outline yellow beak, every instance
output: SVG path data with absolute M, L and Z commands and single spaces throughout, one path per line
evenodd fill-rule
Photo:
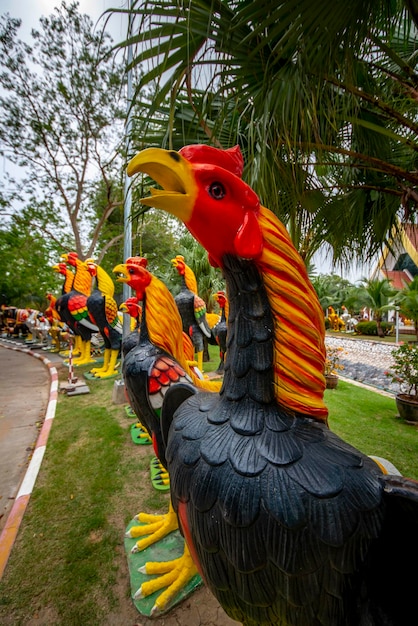
M 124 283 L 128 282 L 128 281 L 130 277 L 126 268 L 126 264 L 118 264 L 113 268 L 112 272 L 116 274 L 116 282 L 120 282 Z
M 144 204 L 164 210 L 176 216 L 186 224 L 190 219 L 198 192 L 198 188 L 194 177 L 192 168 L 188 161 L 175 151 L 156 148 L 148 148 L 137 154 L 129 163 L 127 169 L 128 177 L 140 172 L 147 174 L 157 182 L 163 189 L 150 188 L 151 196 L 140 200 Z

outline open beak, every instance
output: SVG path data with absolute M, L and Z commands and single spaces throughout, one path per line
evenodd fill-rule
M 118 264 L 113 268 L 112 272 L 116 274 L 116 282 L 125 283 L 127 283 L 130 277 L 125 264 Z
M 164 210 L 176 216 L 183 222 L 187 223 L 191 216 L 198 190 L 191 166 L 187 160 L 175 151 L 156 148 L 148 148 L 138 153 L 129 163 L 127 169 L 128 177 L 140 172 L 147 174 L 160 185 L 162 189 L 150 188 L 151 196 L 141 199 L 141 203 Z

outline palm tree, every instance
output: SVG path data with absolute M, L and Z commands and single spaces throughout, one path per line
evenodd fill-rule
M 245 153 L 247 181 L 254 187 L 263 202 L 285 222 L 298 249 L 307 262 L 324 241 L 332 247 L 334 258 L 347 265 L 354 257 L 369 259 L 376 253 L 397 221 L 400 206 L 405 220 L 416 212 L 418 196 L 417 136 L 416 5 L 412 1 L 354 0 L 348 3 L 323 0 L 319 5 L 309 0 L 253 3 L 242 0 L 201 0 L 192 3 L 175 0 L 133 1 L 134 36 L 120 45 L 138 45 L 133 63 L 145 72 L 136 87 L 138 101 L 145 88 L 153 90 L 149 111 L 138 120 L 136 148 L 155 143 L 173 148 L 191 141 L 206 141 L 224 148 L 238 142 Z
M 377 334 L 380 338 L 384 337 L 384 332 L 381 325 L 383 317 L 383 313 L 393 307 L 398 291 L 394 289 L 388 279 L 362 279 L 362 286 L 356 294 L 362 306 L 369 308 L 372 312 L 373 318 L 376 322 L 377 330 Z
M 341 308 L 346 302 L 347 298 L 354 286 L 348 281 L 335 274 L 321 274 L 310 279 L 315 290 L 324 313 L 326 316 L 327 308 L 331 306 L 336 309 Z
M 399 292 L 397 301 L 401 311 L 407 318 L 413 320 L 417 342 L 418 340 L 418 276 L 415 276 L 411 283 L 407 285 Z

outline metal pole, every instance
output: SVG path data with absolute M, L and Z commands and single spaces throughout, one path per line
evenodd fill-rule
M 132 256 L 132 236 L 131 205 L 132 201 L 130 180 L 125 172 L 124 191 L 124 256 L 123 263 L 127 259 Z M 127 52 L 127 114 L 125 130 L 125 145 L 127 158 L 129 156 L 132 125 L 132 112 L 131 108 L 132 100 L 132 71 L 130 67 L 132 62 L 133 54 L 131 45 L 129 45 Z M 130 316 L 124 313 L 123 320 L 123 339 L 130 333 Z M 130 38 L 132 33 L 132 0 L 130 1 L 130 11 L 128 17 L 128 38 Z M 131 289 L 125 282 L 123 285 L 123 297 L 124 301 L 130 297 L 131 293 Z
M 129 179 L 125 172 L 124 187 L 124 239 L 123 262 L 132 255 L 131 196 L 131 191 Z M 125 139 L 126 157 L 129 158 L 130 154 L 130 139 L 132 124 L 132 114 L 131 110 L 132 96 L 132 71 L 130 67 L 132 60 L 132 48 L 129 44 L 127 51 L 127 113 L 125 129 Z M 115 381 L 112 399 L 115 404 L 122 404 L 126 401 L 124 391 L 123 368 L 123 354 L 121 354 L 121 361 L 120 365 L 121 373 L 121 378 Z M 122 336 L 122 341 L 126 338 L 130 331 L 130 316 L 123 313 Z M 131 38 L 132 22 L 132 0 L 130 1 L 130 10 L 128 16 L 128 38 Z M 131 291 L 130 287 L 124 283 L 123 286 L 123 300 L 125 301 L 130 297 Z

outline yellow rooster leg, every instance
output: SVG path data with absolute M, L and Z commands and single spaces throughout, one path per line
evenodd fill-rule
M 82 353 L 82 341 L 80 336 L 76 335 L 74 338 L 73 357 L 73 358 L 80 357 Z M 69 350 L 66 350 L 62 352 L 63 357 L 64 356 L 69 356 Z
M 73 364 L 76 365 L 82 362 L 84 358 L 85 352 L 85 343 L 87 342 L 81 341 L 80 344 L 80 354 L 78 357 L 74 358 L 73 359 Z M 74 350 L 73 352 L 73 358 L 74 356 Z
M 75 339 L 74 350 L 74 351 L 80 355 L 82 354 L 83 350 L 83 341 L 81 337 L 82 336 L 76 335 Z
M 200 371 L 203 372 L 203 351 L 201 351 L 197 353 L 197 364 Z
M 91 341 L 83 341 L 82 348 L 82 353 L 80 357 L 74 360 L 73 364 L 77 366 L 81 365 L 85 365 L 90 363 L 94 363 L 95 361 L 91 356 Z
M 103 368 L 95 373 L 95 376 L 99 378 L 105 378 L 113 376 L 119 373 L 116 368 L 116 364 L 119 352 L 118 350 L 105 350 L 105 360 L 106 358 L 106 352 L 109 352 L 109 355 L 106 369 Z
M 160 563 L 156 562 L 147 562 L 139 571 L 144 574 L 153 575 L 160 574 L 162 575 L 149 581 L 144 582 L 134 595 L 134 599 L 139 599 L 144 598 L 159 590 L 166 588 L 157 598 L 151 611 L 151 615 L 155 615 L 164 610 L 167 605 L 180 591 L 198 572 L 190 554 L 186 543 L 183 554 L 180 558 L 174 560 Z
M 133 553 L 143 550 L 166 536 L 170 533 L 178 528 L 178 519 L 170 502 L 168 514 L 160 515 L 151 515 L 143 513 L 139 513 L 136 517 L 142 525 L 136 526 L 132 526 L 125 536 L 134 538 L 146 536 L 146 538 L 139 540 L 132 549 Z
M 91 369 L 89 373 L 96 375 L 100 373 L 106 372 L 109 366 L 111 349 L 105 349 L 104 354 L 104 362 L 102 367 L 96 367 Z

